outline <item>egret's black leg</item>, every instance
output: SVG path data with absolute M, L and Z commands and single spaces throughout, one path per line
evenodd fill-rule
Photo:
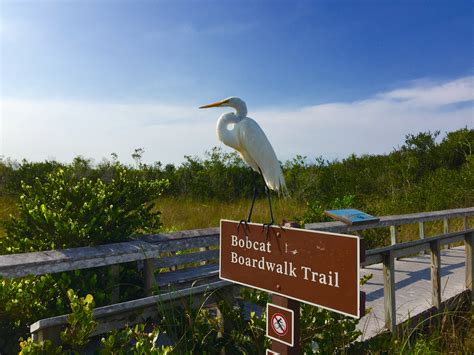
M 274 220 L 272 208 L 270 193 L 270 191 L 266 185 L 265 186 L 265 192 L 267 196 L 269 206 L 270 214 L 271 219 L 269 223 L 263 224 L 263 228 L 266 229 L 267 229 L 267 238 L 268 236 L 270 226 L 274 224 Z
M 274 219 L 273 214 L 271 201 L 270 192 L 269 188 L 266 185 L 265 188 L 268 200 L 270 213 L 271 219 L 270 223 L 267 225 L 272 225 L 274 223 Z
M 263 229 L 266 229 L 266 235 L 267 239 L 268 239 L 270 228 L 274 223 L 274 219 L 273 214 L 271 202 L 270 190 L 267 185 L 260 169 L 259 167 L 260 172 L 262 176 L 263 182 L 264 180 L 265 191 L 268 201 L 269 206 L 270 216 L 271 219 L 269 223 L 263 224 Z
M 257 194 L 257 189 L 255 175 L 254 173 L 254 179 L 253 194 L 252 201 L 248 216 L 247 221 L 248 222 L 252 221 L 251 220 L 251 218 Z
M 257 189 L 256 182 L 257 184 L 255 173 L 251 172 L 253 173 L 253 194 L 252 201 L 248 216 L 247 220 L 241 219 L 237 228 L 237 233 L 239 233 L 239 231 L 241 224 L 244 224 L 247 229 L 248 223 L 250 223 L 252 214 L 253 212 L 254 204 L 256 199 L 257 193 Z

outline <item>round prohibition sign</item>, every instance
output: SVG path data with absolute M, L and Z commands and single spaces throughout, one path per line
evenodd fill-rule
M 276 334 L 280 336 L 284 336 L 288 331 L 288 322 L 284 316 L 280 313 L 274 313 L 271 320 L 271 325 L 273 330 Z

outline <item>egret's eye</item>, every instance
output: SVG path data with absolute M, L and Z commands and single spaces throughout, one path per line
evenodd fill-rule
M 231 123 L 227 125 L 227 129 L 231 131 L 232 130 L 235 128 L 235 124 L 233 123 Z

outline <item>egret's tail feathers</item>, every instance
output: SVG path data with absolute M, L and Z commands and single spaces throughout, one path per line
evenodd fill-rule
M 265 181 L 269 189 L 270 189 L 278 193 L 279 196 L 288 197 L 289 197 L 289 195 L 284 179 L 279 179 L 279 180 L 272 183 L 270 182 Z
M 266 184 L 268 188 L 278 193 L 279 196 L 288 197 L 289 195 L 286 185 L 283 173 L 280 166 L 276 165 L 274 169 L 268 172 L 264 170 L 263 173 L 261 169 L 259 170 L 262 174 Z

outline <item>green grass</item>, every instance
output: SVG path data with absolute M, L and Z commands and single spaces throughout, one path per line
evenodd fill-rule
M 0 222 L 8 220 L 10 217 L 10 215 L 15 215 L 17 210 L 15 205 L 17 200 L 17 197 L 9 196 L 4 196 L 0 195 Z M 0 237 L 3 235 L 4 231 L 0 223 Z
M 187 198 L 162 197 L 157 202 L 157 207 L 162 213 L 162 220 L 165 230 L 185 230 L 219 226 L 220 219 L 228 219 L 237 220 L 246 219 L 250 208 L 251 198 L 228 202 L 224 202 L 215 200 L 203 201 Z M 305 203 L 291 198 L 280 198 L 274 197 L 272 200 L 275 222 L 279 224 L 283 219 L 290 220 L 295 220 L 297 216 L 302 216 L 307 208 Z M 12 196 L 0 196 L 0 221 L 8 219 L 11 214 L 15 215 L 16 211 L 15 203 L 18 197 Z M 255 205 L 252 221 L 258 223 L 265 223 L 269 221 L 269 211 L 266 199 L 258 199 Z M 398 243 L 418 239 L 418 224 L 399 226 Z M 425 236 L 431 236 L 443 234 L 443 221 L 425 222 Z M 458 231 L 463 229 L 463 218 L 456 218 L 449 221 L 450 231 Z M 474 227 L 474 217 L 469 217 L 469 225 Z M 0 237 L 2 231 L 0 226 Z
M 160 199 L 157 204 L 157 208 L 162 212 L 162 219 L 165 229 L 184 230 L 219 226 L 220 219 L 228 219 L 237 220 L 246 219 L 248 214 L 251 202 L 251 198 L 230 202 L 214 201 L 198 201 L 193 199 L 165 197 Z M 272 201 L 275 223 L 281 223 L 282 219 L 290 220 L 294 220 L 296 216 L 301 216 L 304 212 L 306 208 L 305 204 L 290 198 L 274 198 Z M 262 223 L 267 223 L 270 219 L 268 204 L 264 198 L 256 201 L 251 222 Z
M 213 200 L 209 201 L 202 201 L 186 198 L 182 198 L 162 197 L 157 203 L 157 207 L 162 213 L 162 220 L 165 230 L 185 230 L 219 226 L 220 219 L 226 219 L 237 220 L 246 219 L 250 207 L 251 199 L 245 199 L 229 202 L 225 202 Z M 302 216 L 307 208 L 306 204 L 291 198 L 273 198 L 272 200 L 275 222 L 280 224 L 283 219 L 290 220 L 296 220 L 298 216 Z M 405 242 L 419 239 L 419 231 L 418 223 L 415 224 L 403 225 L 398 228 L 398 242 Z M 256 200 L 252 221 L 258 223 L 265 223 L 269 221 L 269 213 L 267 201 L 264 199 Z M 425 237 L 428 237 L 443 234 L 443 220 L 430 222 L 425 222 Z M 462 218 L 454 218 L 449 220 L 449 228 L 450 232 L 461 231 L 464 227 Z M 468 221 L 470 226 L 474 226 L 474 217 L 469 217 Z M 378 245 L 379 248 L 384 245 Z
M 410 224 L 401 226 L 398 228 L 399 236 L 396 242 L 404 242 L 413 240 L 417 240 L 419 237 L 419 228 L 418 223 L 414 224 Z M 435 236 L 443 234 L 444 232 L 443 220 L 438 220 L 431 222 L 425 222 L 425 237 Z M 463 218 L 449 218 L 449 232 L 461 231 L 464 229 Z M 469 217 L 468 222 L 469 226 L 474 226 L 474 217 Z
M 465 297 L 459 297 L 450 305 L 449 310 L 445 309 L 438 314 L 434 314 L 425 319 L 409 320 L 399 327 L 397 336 L 392 336 L 392 334 L 386 332 L 368 341 L 360 348 L 360 343 L 355 345 L 356 353 L 373 354 L 445 354 L 474 354 L 474 303 L 471 305 L 469 300 Z
M 4 196 L 0 195 L 0 220 L 6 220 L 9 218 L 10 214 L 14 214 L 16 213 L 16 209 L 15 202 L 17 201 L 17 197 L 13 196 Z

